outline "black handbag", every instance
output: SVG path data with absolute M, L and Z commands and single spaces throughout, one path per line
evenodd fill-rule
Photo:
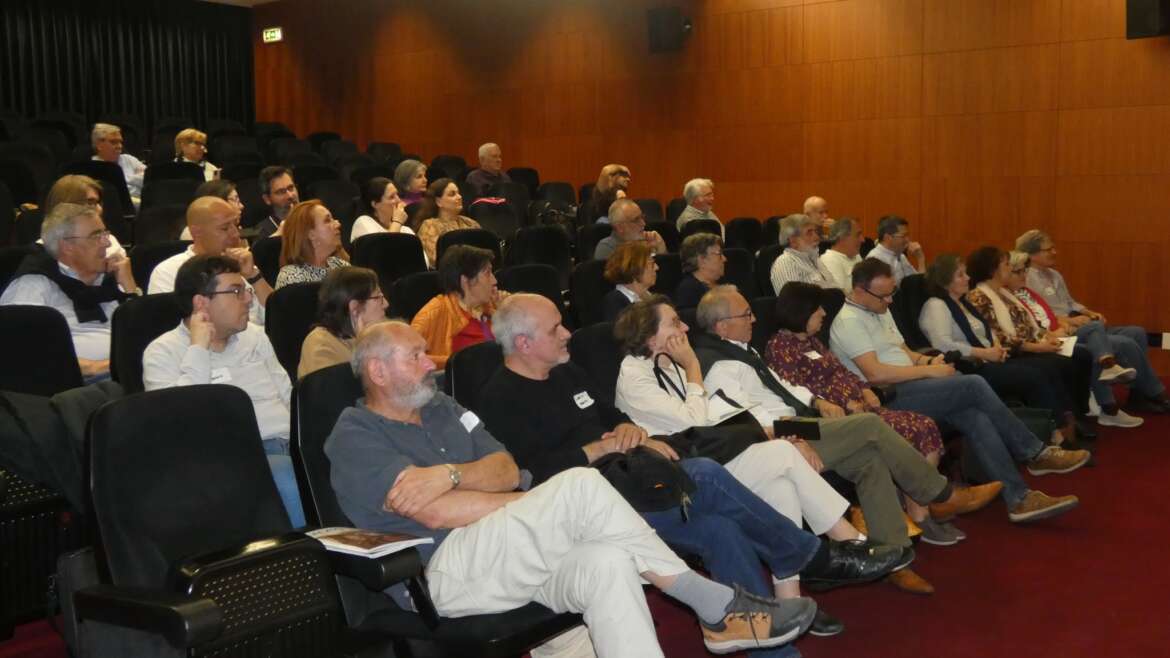
M 625 453 L 610 453 L 593 462 L 592 467 L 597 469 L 637 512 L 655 512 L 677 507 L 685 508 L 689 501 L 689 494 L 695 491 L 696 485 L 680 466 L 651 448 L 639 446 Z

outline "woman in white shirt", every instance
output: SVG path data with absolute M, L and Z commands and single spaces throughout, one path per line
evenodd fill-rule
M 174 139 L 175 157 L 175 162 L 185 162 L 197 165 L 202 169 L 205 181 L 217 180 L 220 175 L 220 169 L 206 160 L 207 148 L 207 135 L 199 130 L 192 128 L 181 130 Z
M 365 235 L 383 232 L 413 234 L 415 232 L 405 225 L 406 219 L 405 206 L 400 199 L 398 190 L 390 179 L 383 177 L 374 177 L 362 188 L 361 201 L 365 213 L 356 219 L 351 230 L 350 243 Z

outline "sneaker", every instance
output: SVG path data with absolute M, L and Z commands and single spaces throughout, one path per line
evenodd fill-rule
M 1090 394 L 1088 401 L 1088 411 L 1086 414 L 1087 417 L 1098 417 L 1101 412 L 1101 408 L 1094 395 Z
M 959 543 L 959 538 L 947 527 L 951 524 L 943 524 L 928 517 L 918 524 L 924 530 L 919 541 L 938 546 L 950 546 Z
M 1099 376 L 1099 381 L 1104 383 L 1125 384 L 1133 381 L 1136 377 L 1137 373 L 1136 369 L 1123 367 L 1115 363 L 1110 367 L 1102 369 Z
M 1049 446 L 1027 464 L 1027 470 L 1031 475 L 1062 474 L 1071 472 L 1083 466 L 1090 459 L 1091 455 L 1087 450 L 1067 450 L 1054 446 Z
M 1015 507 L 1009 510 L 1009 521 L 1016 523 L 1029 522 L 1054 517 L 1077 507 L 1079 500 L 1076 496 L 1069 496 L 1053 497 L 1036 490 L 1031 490 L 1026 495 Z
M 1119 409 L 1116 414 L 1107 414 L 1103 412 L 1098 415 L 1097 421 L 1099 425 L 1112 427 L 1127 428 L 1135 428 L 1140 426 L 1145 422 L 1142 418 L 1130 415 Z
M 754 595 L 736 585 L 734 599 L 727 605 L 725 617 L 716 624 L 700 623 L 705 645 L 711 653 L 722 654 L 774 647 L 791 642 L 809 628 L 815 617 L 818 607 L 812 599 L 805 597 L 777 600 Z
M 951 523 L 946 523 L 941 524 L 950 531 L 960 541 L 967 539 L 967 535 L 960 529 Z

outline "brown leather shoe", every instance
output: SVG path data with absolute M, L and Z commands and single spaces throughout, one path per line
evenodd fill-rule
M 851 506 L 849 513 L 849 521 L 858 531 L 868 537 L 869 534 L 867 525 L 862 510 L 857 506 Z M 912 539 L 917 537 L 922 534 L 922 530 L 909 516 L 904 513 L 904 520 L 907 526 L 908 537 Z
M 939 521 L 949 520 L 957 515 L 970 513 L 983 508 L 995 499 L 1001 493 L 1003 486 L 1002 482 L 995 481 L 986 484 L 969 487 L 955 487 L 950 498 L 942 503 L 933 503 L 929 506 L 932 518 Z
M 885 579 L 888 583 L 901 590 L 910 593 L 924 595 L 933 594 L 935 590 L 931 584 L 912 570 L 908 568 L 905 568 L 888 575 Z

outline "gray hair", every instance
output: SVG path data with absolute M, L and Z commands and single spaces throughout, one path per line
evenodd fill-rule
M 684 185 L 683 194 L 685 201 L 689 204 L 700 194 L 703 186 L 713 190 L 714 184 L 710 179 L 702 178 L 693 178 Z
M 1015 270 L 1029 265 L 1031 254 L 1023 251 L 1014 250 L 1009 253 L 1009 262 L 1011 269 Z
M 856 219 L 849 217 L 843 217 L 835 221 L 835 222 L 830 228 L 828 234 L 828 240 L 835 245 L 841 239 L 851 236 L 859 224 Z
M 536 329 L 534 315 L 524 308 L 523 301 L 535 299 L 544 299 L 539 295 L 528 293 L 519 293 L 508 296 L 501 304 L 491 318 L 491 328 L 497 342 L 500 346 L 505 357 L 515 352 L 515 338 L 522 336 L 531 338 L 535 335 Z
M 901 226 L 905 226 L 910 223 L 902 217 L 895 215 L 887 215 L 880 218 L 877 225 L 877 241 L 882 241 L 886 236 L 895 234 Z
M 781 219 L 779 226 L 779 244 L 787 246 L 792 238 L 799 234 L 805 225 L 815 223 L 807 214 L 790 214 Z
M 1038 229 L 1032 229 L 1027 231 L 1017 238 L 1015 242 L 1015 249 L 1030 255 L 1040 252 L 1045 241 L 1052 242 L 1050 236 L 1043 231 Z
M 703 295 L 696 310 L 696 321 L 703 330 L 713 333 L 718 322 L 727 318 L 730 312 L 730 298 L 732 294 L 739 292 L 734 284 L 715 285 Z
M 367 364 L 373 360 L 385 360 L 392 356 L 398 346 L 389 327 L 403 327 L 410 328 L 409 324 L 399 319 L 393 319 L 376 323 L 364 328 L 356 338 L 350 364 L 354 375 L 362 380 L 363 389 L 367 389 L 367 382 L 364 375 Z
M 98 142 L 115 134 L 120 134 L 121 130 L 119 126 L 103 123 L 96 123 L 93 127 L 91 134 L 91 143 L 95 148 Z
M 607 215 L 610 224 L 612 225 L 617 221 L 622 218 L 622 209 L 631 206 L 629 205 L 637 206 L 636 202 L 626 196 L 615 200 L 610 206 Z
M 411 159 L 406 159 L 397 165 L 394 172 L 393 181 L 400 193 L 406 193 L 410 187 L 410 183 L 420 168 L 425 169 L 426 165 L 417 160 Z
M 70 236 L 80 218 L 87 216 L 100 217 L 95 208 L 85 205 L 70 203 L 58 203 L 44 220 L 41 226 L 41 237 L 45 250 L 54 258 L 58 257 L 61 241 Z
M 691 235 L 684 239 L 680 247 L 680 256 L 683 273 L 695 272 L 699 266 L 698 262 L 700 257 L 704 256 L 710 248 L 716 245 L 723 246 L 723 241 L 721 237 L 712 233 L 700 232 Z
M 483 144 L 478 148 L 477 155 L 480 160 L 486 157 L 489 150 L 493 148 L 500 148 L 497 144 L 489 142 Z

